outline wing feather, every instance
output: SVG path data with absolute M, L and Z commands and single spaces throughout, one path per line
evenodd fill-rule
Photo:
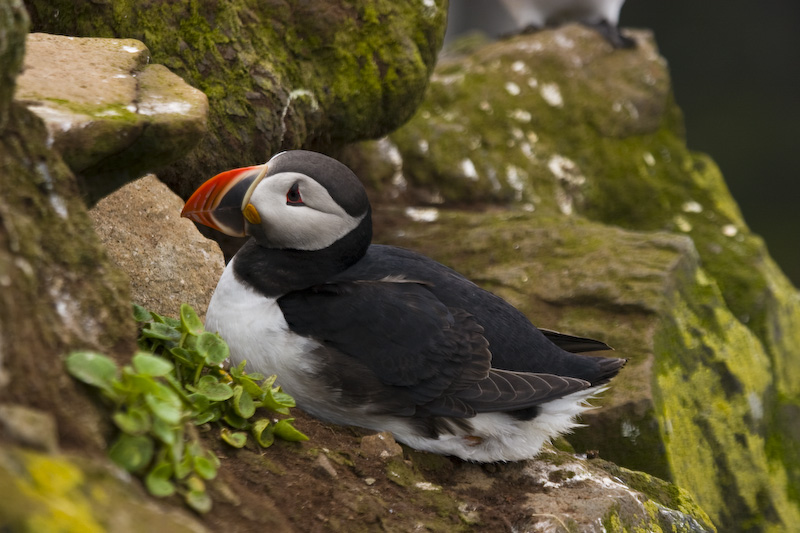
M 406 401 L 414 404 L 418 415 L 470 417 L 480 412 L 520 410 L 589 387 L 590 383 L 581 379 L 540 373 L 518 372 L 491 368 L 492 355 L 482 327 L 474 316 L 461 309 L 447 307 L 425 285 L 407 281 L 380 280 L 331 283 L 287 294 L 278 301 L 290 328 L 300 334 L 313 337 L 322 342 L 340 359 L 326 365 L 332 381 L 356 398 L 367 397 L 385 412 L 409 411 Z M 368 395 L 358 387 L 369 387 Z

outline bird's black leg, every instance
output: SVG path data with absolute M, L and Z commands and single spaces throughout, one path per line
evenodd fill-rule
M 596 23 L 585 24 L 599 33 L 616 49 L 628 49 L 635 48 L 636 44 L 635 40 L 622 35 L 618 27 L 609 23 L 606 19 Z

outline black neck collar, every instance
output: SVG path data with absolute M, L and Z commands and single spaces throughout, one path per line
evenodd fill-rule
M 310 251 L 287 249 L 277 249 L 262 247 L 252 238 L 238 251 L 234 259 L 234 273 L 238 279 L 253 287 L 266 296 L 278 297 L 294 290 L 299 290 L 323 283 L 332 277 L 350 267 L 364 256 L 371 242 L 372 230 L 370 213 L 368 212 L 360 224 L 351 232 L 328 247 L 321 250 Z

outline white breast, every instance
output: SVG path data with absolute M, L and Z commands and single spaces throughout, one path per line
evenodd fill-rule
M 554 19 L 566 18 L 566 21 L 579 21 L 587 23 L 596 23 L 604 19 L 615 26 L 618 22 L 619 14 L 625 0 L 501 0 L 520 28 L 530 25 L 542 27 Z
M 248 361 L 245 370 L 249 372 L 259 372 L 267 376 L 277 373 L 278 381 L 289 394 L 302 396 L 302 390 L 308 386 L 307 381 L 314 371 L 314 360 L 308 355 L 319 345 L 316 341 L 297 335 L 290 330 L 275 298 L 267 298 L 236 279 L 233 272 L 234 258 L 227 266 L 211 298 L 206 319 L 206 329 L 220 334 L 230 347 L 232 364 L 237 365 L 243 360 Z

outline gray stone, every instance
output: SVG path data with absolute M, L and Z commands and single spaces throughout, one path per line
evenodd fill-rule
M 385 460 L 393 457 L 402 456 L 402 448 L 395 440 L 393 436 L 390 432 L 381 432 L 376 434 L 364 436 L 361 440 L 360 448 L 363 453 L 368 456 Z
M 28 38 L 24 72 L 19 78 L 15 98 L 43 119 L 48 129 L 48 144 L 58 151 L 77 177 L 85 198 L 92 203 L 127 182 L 179 159 L 197 143 L 205 132 L 208 104 L 204 94 L 188 85 L 161 65 L 149 65 L 150 53 L 141 42 L 131 39 L 86 39 L 44 34 L 30 34 Z
M 332 464 L 328 458 L 324 453 L 320 453 L 317 458 L 314 468 L 314 472 L 319 476 L 325 478 L 336 479 L 338 475 L 335 468 Z
M 113 262 L 128 275 L 131 285 L 131 297 L 134 302 L 162 315 L 177 317 L 181 303 L 189 303 L 203 319 L 211 296 L 224 268 L 224 262 L 218 246 L 212 241 L 205 239 L 188 219 L 179 217 L 184 202 L 152 174 L 126 185 L 100 201 L 90 212 L 94 228 Z
M 21 405 L 3 404 L 0 407 L 0 438 L 22 446 L 32 448 L 51 453 L 58 452 L 58 440 L 55 421 L 52 415 L 46 412 Z

